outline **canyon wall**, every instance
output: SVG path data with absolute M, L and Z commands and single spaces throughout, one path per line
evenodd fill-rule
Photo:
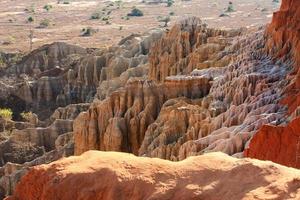
M 283 89 L 288 85 L 285 80 L 290 68 L 289 62 L 280 62 L 274 63 L 270 57 L 266 55 L 264 45 L 265 41 L 263 29 L 248 33 L 244 30 L 231 30 L 227 31 L 208 28 L 200 19 L 192 17 L 180 21 L 150 48 L 149 57 L 149 68 L 148 81 L 143 78 L 129 79 L 123 88 L 112 93 L 109 97 L 102 101 L 95 101 L 89 110 L 78 117 L 74 125 L 75 145 L 75 153 L 78 155 L 88 150 L 123 151 L 133 153 L 137 155 L 155 157 L 172 160 L 181 160 L 192 155 L 197 155 L 212 151 L 221 151 L 228 154 L 240 157 L 249 140 L 262 125 L 270 123 L 277 125 L 282 123 L 285 119 L 286 108 L 279 103 L 283 94 Z
M 274 14 L 272 22 L 268 27 L 266 34 L 267 40 L 266 47 L 271 55 L 273 55 L 275 61 L 286 61 L 291 62 L 292 69 L 286 80 L 289 84 L 284 89 L 284 96 L 280 103 L 288 107 L 288 112 L 287 116 L 290 123 L 275 127 L 276 126 L 265 125 L 256 133 L 250 143 L 249 148 L 245 151 L 245 155 L 252 158 L 256 158 L 264 160 L 270 160 L 288 166 L 300 168 L 299 153 L 299 144 L 300 146 L 299 135 L 300 127 L 298 126 L 299 122 L 299 114 L 300 96 L 299 92 L 300 86 L 300 70 L 299 72 L 300 63 L 300 2 L 296 0 L 283 0 L 280 10 Z

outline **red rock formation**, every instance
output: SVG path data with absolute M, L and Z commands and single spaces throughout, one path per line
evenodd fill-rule
M 269 52 L 273 55 L 275 60 L 280 59 L 287 62 L 292 61 L 293 70 L 286 80 L 291 83 L 285 88 L 284 92 L 285 96 L 281 102 L 282 103 L 287 105 L 289 109 L 289 114 L 293 114 L 294 110 L 297 117 L 297 108 L 300 104 L 300 34 L 300 1 L 296 0 L 283 0 L 280 10 L 274 14 L 272 22 L 269 26 L 266 33 L 267 40 L 266 45 Z M 299 137 L 300 126 L 299 125 L 300 119 L 296 118 L 285 127 L 280 126 L 278 127 L 266 125 L 264 126 L 258 131 L 250 142 L 249 146 L 244 153 L 245 156 L 266 160 L 270 160 L 285 165 L 300 168 L 299 155 L 300 142 Z M 291 116 L 295 117 L 294 114 Z
M 245 150 L 244 154 L 248 157 L 255 158 L 262 160 L 270 160 L 274 162 L 279 163 L 286 166 L 300 168 L 300 118 L 297 118 L 291 122 L 286 126 L 277 126 L 265 125 L 255 134 L 250 143 L 249 148 Z
M 283 0 L 281 6 L 280 10 L 273 15 L 273 19 L 267 30 L 267 35 L 268 39 L 266 44 L 268 49 L 270 53 L 274 55 L 276 59 L 292 59 L 294 68 L 289 79 L 291 83 L 287 88 L 285 92 L 287 96 L 283 99 L 282 103 L 289 105 L 289 112 L 292 113 L 300 104 L 300 65 L 300 6 L 300 1 L 296 0 Z
M 25 176 L 21 180 L 17 187 L 14 195 L 5 200 L 32 200 L 36 199 L 51 200 L 57 199 L 64 200 L 78 199 L 85 200 L 104 200 L 115 199 L 122 200 L 133 199 L 137 200 L 146 199 L 220 199 L 227 200 L 238 199 L 242 200 L 251 199 L 300 199 L 300 171 L 267 162 L 255 160 L 241 160 L 233 158 L 221 153 L 212 153 L 196 157 L 192 157 L 180 162 L 172 162 L 164 160 L 149 158 L 139 158 L 129 154 L 122 153 L 89 151 L 78 157 L 72 157 L 55 162 L 51 164 L 35 167 Z

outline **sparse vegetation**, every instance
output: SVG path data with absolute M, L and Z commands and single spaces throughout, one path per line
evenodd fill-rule
M 31 16 L 30 15 L 27 19 L 27 22 L 31 23 L 34 22 L 34 18 Z
M 117 9 L 120 9 L 123 5 L 123 1 L 122 0 L 118 0 L 114 2 L 115 4 Z
M 12 118 L 13 113 L 11 109 L 7 108 L 1 108 L 0 111 L 0 116 L 4 121 L 3 129 L 5 132 L 5 128 L 7 124 L 7 122 L 11 120 Z
M 0 68 L 5 68 L 6 66 L 6 65 L 2 57 L 0 57 Z
M 58 0 L 57 3 L 58 4 L 62 3 L 63 4 L 70 4 L 70 1 L 68 0 Z
M 235 11 L 233 5 L 233 4 L 230 0 L 227 8 L 226 11 L 227 12 L 234 12 Z
M 135 7 L 131 10 L 131 12 L 126 15 L 128 16 L 132 16 L 139 17 L 144 15 L 142 11 L 139 9 Z
M 175 14 L 172 10 L 169 14 L 170 16 L 174 16 Z
M 171 7 L 175 2 L 174 0 L 167 0 L 167 7 Z
M 43 7 L 47 12 L 51 10 L 53 8 L 52 5 L 46 4 L 48 5 L 46 5 Z
M 119 26 L 119 30 L 120 32 L 123 28 L 123 26 Z
M 44 19 L 40 22 L 39 27 L 40 28 L 45 28 L 49 26 L 50 24 L 50 20 L 48 19 Z
M 27 121 L 28 122 L 29 122 L 33 115 L 34 114 L 30 111 L 31 112 L 23 112 L 20 114 L 23 120 Z
M 24 9 L 25 12 L 31 13 L 35 13 L 35 8 L 34 4 L 31 4 L 31 6 L 27 8 Z
M 83 28 L 81 31 L 81 36 L 86 37 L 91 36 L 98 31 L 96 30 L 91 27 L 86 27 L 88 28 Z
M 121 19 L 125 20 L 129 20 L 130 18 L 127 16 L 122 17 Z
M 103 14 L 99 11 L 94 12 L 91 16 L 90 19 L 101 19 L 102 15 Z

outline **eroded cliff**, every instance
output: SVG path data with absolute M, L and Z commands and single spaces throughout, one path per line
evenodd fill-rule
M 300 127 L 298 126 L 299 122 L 299 107 L 300 103 L 299 98 L 299 91 L 300 83 L 299 85 L 300 47 L 300 24 L 299 20 L 300 16 L 300 2 L 293 0 L 283 0 L 280 10 L 274 14 L 272 22 L 269 26 L 266 33 L 267 39 L 266 47 L 273 56 L 276 61 L 283 61 L 291 63 L 291 71 L 286 79 L 288 84 L 284 89 L 284 96 L 280 103 L 288 107 L 287 120 L 288 124 L 276 127 L 267 125 L 261 128 L 254 136 L 250 143 L 249 148 L 245 151 L 245 155 L 249 157 L 273 161 L 284 165 L 300 168 L 299 153 L 299 135 Z

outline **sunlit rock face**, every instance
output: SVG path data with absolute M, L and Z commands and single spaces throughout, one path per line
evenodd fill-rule
M 181 106 L 175 104 L 169 107 L 166 111 L 162 110 L 157 120 L 149 126 L 142 146 L 140 150 L 140 155 L 144 155 L 174 160 L 180 160 L 192 155 L 196 155 L 212 151 L 221 151 L 230 155 L 241 156 L 247 142 L 262 125 L 267 123 L 280 124 L 286 110 L 279 102 L 281 98 L 283 89 L 286 84 L 284 79 L 288 71 L 288 65 L 278 63 L 274 64 L 271 59 L 263 54 L 263 31 L 254 34 L 236 38 L 236 42 L 227 49 L 234 49 L 238 47 L 234 55 L 235 59 L 227 67 L 221 68 L 213 68 L 202 70 L 194 70 L 191 75 L 198 76 L 209 76 L 212 80 L 212 86 L 207 96 L 199 100 L 195 108 L 195 103 L 185 103 L 184 109 L 180 111 Z M 177 128 L 181 123 L 183 124 L 181 128 Z M 164 116 L 170 113 L 169 117 Z
M 300 17 L 300 2 L 291 0 L 283 0 L 280 10 L 274 14 L 272 22 L 268 27 L 266 33 L 267 42 L 266 47 L 269 53 L 273 56 L 275 61 L 280 62 L 290 63 L 291 71 L 286 79 L 288 86 L 284 88 L 284 96 L 280 103 L 288 107 L 288 113 L 286 116 L 290 122 L 286 125 L 276 126 L 265 125 L 257 132 L 251 141 L 249 147 L 245 152 L 245 156 L 266 160 L 270 160 L 288 166 L 300 168 L 299 153 L 299 133 L 300 129 L 299 124 L 299 113 L 300 97 L 299 93 L 300 81 L 299 75 L 300 57 L 300 33 L 299 35 L 300 25 L 299 19 Z
M 95 102 L 88 112 L 81 114 L 75 122 L 75 151 L 77 155 L 91 149 L 121 151 L 132 152 L 141 156 L 156 157 L 173 160 L 181 160 L 189 156 L 212 151 L 221 151 L 230 155 L 241 156 L 249 140 L 262 125 L 270 123 L 279 125 L 285 118 L 286 108 L 279 103 L 283 94 L 283 90 L 287 85 L 285 78 L 291 67 L 288 62 L 280 62 L 274 63 L 270 57 L 266 55 L 264 45 L 265 41 L 263 29 L 247 34 L 241 31 L 223 31 L 210 29 L 197 18 L 188 18 L 179 23 L 154 44 L 149 53 L 149 78 L 153 81 L 136 81 L 128 82 L 124 88 L 113 93 L 108 98 L 101 102 Z M 212 64 L 208 66 L 193 65 L 200 62 Z M 208 51 L 205 47 L 210 48 L 215 45 L 219 46 Z
M 202 156 L 192 157 L 180 162 L 171 162 L 166 160 L 136 157 L 132 155 L 118 152 L 109 152 L 89 151 L 80 156 L 63 159 L 50 164 L 38 166 L 31 169 L 22 179 L 18 185 L 15 194 L 5 200 L 28 200 L 37 199 L 50 200 L 57 199 L 66 200 L 75 199 L 90 200 L 99 199 L 104 200 L 119 199 L 121 200 L 132 199 L 140 200 L 145 199 L 173 199 L 177 200 L 186 199 L 239 199 L 243 200 L 252 199 L 300 199 L 299 184 L 300 171 L 268 162 L 248 159 L 243 160 L 234 158 L 222 153 L 210 153 Z
M 232 52 L 227 50 L 227 48 L 233 41 L 235 36 L 240 35 L 243 31 L 242 29 L 238 30 L 233 30 L 227 31 L 209 28 L 199 18 L 193 17 L 189 17 L 173 26 L 170 31 L 166 33 L 164 37 L 154 44 L 150 51 L 149 58 L 150 67 L 149 70 L 149 79 L 163 82 L 167 76 L 178 75 L 185 75 L 191 72 L 195 69 L 203 69 L 213 67 L 223 67 L 229 64 L 232 58 Z
M 274 162 L 279 163 L 283 165 L 291 167 L 300 168 L 300 118 L 296 118 L 295 120 L 291 121 L 288 125 L 284 126 L 278 126 L 264 125 L 256 134 L 251 141 L 248 149 L 244 151 L 245 156 L 262 160 L 270 160 Z
M 195 77 L 187 79 L 176 79 L 167 81 L 162 84 L 156 84 L 155 82 L 147 80 L 132 80 L 123 88 L 111 94 L 111 96 L 103 101 L 94 103 L 87 112 L 81 113 L 74 123 L 75 145 L 75 152 L 77 155 L 91 149 L 111 151 L 119 151 L 132 152 L 137 154 L 144 137 L 145 132 L 150 124 L 154 122 L 158 115 L 163 104 L 169 99 L 183 96 L 194 99 L 205 96 L 208 92 L 210 87 L 209 79 L 205 77 Z

